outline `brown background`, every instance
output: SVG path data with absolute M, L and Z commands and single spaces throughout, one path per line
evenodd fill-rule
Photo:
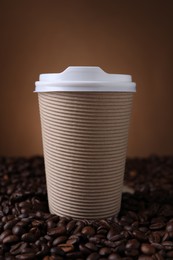
M 30 0 L 26 1 L 20 0 L 0 0 L 0 19 L 1 33 L 0 50 L 1 54 L 0 61 L 1 66 L 0 73 L 0 155 L 32 155 L 42 153 L 41 135 L 37 97 L 33 92 L 34 84 L 40 73 L 53 72 L 60 72 L 70 65 L 96 65 L 111 73 L 121 73 L 132 74 L 134 80 L 137 84 L 137 92 L 134 98 L 133 112 L 130 130 L 128 156 L 146 156 L 152 153 L 163 154 L 173 154 L 173 46 L 173 0 L 154 0 L 150 1 L 128 0 L 121 1 L 111 0 Z

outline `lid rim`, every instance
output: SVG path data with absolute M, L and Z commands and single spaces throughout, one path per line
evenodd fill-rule
M 82 67 L 75 66 L 71 66 L 67 68 L 62 72 L 58 73 L 52 73 L 40 74 L 39 81 L 35 81 L 35 92 L 40 92 L 63 91 L 75 91 L 80 92 L 78 91 L 84 92 L 82 91 L 89 92 L 87 91 L 94 92 L 114 92 L 121 91 L 136 92 L 136 84 L 132 80 L 131 75 L 127 74 L 110 74 L 104 71 L 99 67 L 94 66 L 88 67 L 90 66 L 80 66 Z

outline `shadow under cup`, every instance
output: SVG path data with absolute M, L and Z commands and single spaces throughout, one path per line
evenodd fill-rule
M 133 92 L 85 92 L 55 91 L 51 92 L 38 92 L 43 144 L 44 154 L 49 207 L 51 213 L 61 216 L 70 216 L 76 218 L 98 219 L 111 217 L 119 212 L 121 203 L 122 189 L 128 137 L 128 132 L 131 110 Z

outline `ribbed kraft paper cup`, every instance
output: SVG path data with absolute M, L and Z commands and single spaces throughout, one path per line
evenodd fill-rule
M 122 190 L 127 146 L 128 132 L 131 110 L 133 91 L 59 91 L 38 91 L 40 113 L 44 154 L 49 208 L 51 213 L 61 216 L 70 216 L 76 218 L 84 218 L 91 219 L 111 217 L 119 212 L 121 203 Z

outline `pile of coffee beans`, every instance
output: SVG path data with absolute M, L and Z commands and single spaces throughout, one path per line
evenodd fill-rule
M 125 184 L 133 189 L 135 193 L 123 193 L 122 200 L 122 206 L 119 215 L 108 220 L 104 219 L 98 220 L 76 220 L 69 217 L 60 217 L 49 213 L 48 207 L 44 167 L 44 162 L 42 157 L 23 158 L 0 158 L 0 259 L 12 260 L 13 259 L 21 259 L 25 260 L 34 259 L 53 260 L 70 259 L 105 260 L 103 259 L 114 260 L 122 259 L 127 260 L 139 259 L 137 260 L 152 260 L 173 259 L 173 157 L 163 157 L 151 156 L 144 159 L 136 158 L 127 160 L 125 175 Z

